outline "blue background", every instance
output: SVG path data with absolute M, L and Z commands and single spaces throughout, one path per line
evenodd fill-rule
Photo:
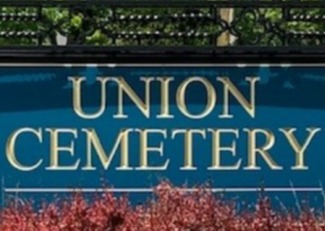
M 3 188 L 100 188 L 105 184 L 120 188 L 147 188 L 156 185 L 164 177 L 178 185 L 186 184 L 190 187 L 207 182 L 216 188 L 251 187 L 262 188 L 321 187 L 325 178 L 325 131 L 318 132 L 305 154 L 309 171 L 294 171 L 290 169 L 294 162 L 294 152 L 283 135 L 277 128 L 297 127 L 297 139 L 301 142 L 307 137 L 306 127 L 316 127 L 325 128 L 325 78 L 324 67 L 289 66 L 249 66 L 245 67 L 229 66 L 194 66 L 179 67 L 166 65 L 137 67 L 127 66 L 106 67 L 102 66 L 59 66 L 0 67 L 0 170 L 3 180 Z M 183 141 L 181 137 L 165 141 L 165 154 L 162 159 L 153 153 L 152 163 L 161 163 L 165 158 L 170 158 L 170 164 L 167 171 L 117 171 L 112 167 L 118 164 L 119 158 L 115 158 L 110 169 L 106 171 L 95 161 L 98 171 L 46 171 L 49 154 L 49 136 L 43 129 L 44 141 L 41 146 L 33 136 L 24 136 L 18 141 L 17 152 L 21 162 L 33 164 L 38 158 L 44 158 L 44 164 L 33 172 L 20 172 L 9 165 L 5 153 L 5 144 L 11 132 L 22 127 L 84 128 L 91 127 L 96 129 L 105 150 L 110 150 L 117 135 L 121 128 L 165 128 L 169 130 L 177 128 L 240 128 L 240 136 L 237 142 L 237 155 L 235 159 L 226 153 L 223 162 L 231 164 L 239 158 L 243 159 L 243 165 L 247 164 L 247 137 L 241 128 L 268 128 L 276 135 L 276 142 L 270 153 L 276 162 L 284 167 L 281 171 L 271 171 L 261 158 L 257 159 L 263 170 L 247 171 L 241 169 L 237 171 L 208 171 L 207 167 L 211 164 L 211 135 L 205 140 L 195 137 L 194 154 L 194 162 L 198 169 L 194 171 L 180 171 L 183 161 Z M 125 97 L 125 113 L 129 115 L 128 119 L 113 119 L 112 115 L 116 113 L 117 92 L 114 84 L 109 85 L 107 95 L 107 109 L 101 117 L 95 120 L 86 120 L 77 116 L 72 109 L 72 89 L 67 79 L 70 76 L 87 76 L 87 82 L 83 89 L 83 104 L 86 112 L 95 112 L 99 105 L 99 85 L 95 80 L 96 76 L 122 76 L 142 98 L 144 96 L 143 83 L 139 81 L 140 77 L 172 76 L 176 79 L 171 84 L 171 113 L 176 117 L 172 119 L 157 119 L 156 115 L 159 111 L 159 83 L 153 83 L 151 119 L 145 118 L 132 102 Z M 214 85 L 218 95 L 218 102 L 213 112 L 207 117 L 201 120 L 188 119 L 181 114 L 175 104 L 175 89 L 186 77 L 199 76 L 208 78 Z M 219 119 L 218 115 L 222 112 L 222 84 L 216 81 L 216 76 L 228 76 L 248 98 L 249 88 L 243 79 L 247 76 L 258 76 L 262 79 L 256 86 L 256 118 L 252 119 L 235 100 L 231 98 L 231 113 L 235 115 L 233 119 Z M 202 86 L 197 85 L 189 88 L 187 100 L 193 112 L 202 110 L 206 97 L 202 92 Z M 85 135 L 79 131 L 79 138 L 75 141 L 76 147 L 75 157 L 71 158 L 68 154 L 62 154 L 62 163 L 71 164 L 79 157 L 83 166 L 86 156 Z M 299 200 L 308 199 L 313 206 L 324 207 L 322 192 L 297 192 Z M 270 192 L 269 195 L 290 206 L 296 203 L 295 192 Z M 130 141 L 130 154 L 131 164 L 136 166 L 139 160 L 138 140 L 134 136 Z M 254 201 L 259 193 L 241 193 L 226 193 L 226 196 L 243 198 Z M 71 138 L 67 136 L 59 140 L 63 144 L 68 144 Z M 135 201 L 141 200 L 143 195 L 132 195 Z M 151 140 L 154 146 L 160 142 L 160 138 Z M 21 193 L 21 197 L 29 197 L 34 195 Z M 223 142 L 229 144 L 231 140 L 226 138 Z

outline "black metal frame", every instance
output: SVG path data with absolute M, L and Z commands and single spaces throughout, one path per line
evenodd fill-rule
M 0 45 L 0 62 L 147 62 L 235 62 L 290 62 L 325 62 L 325 7 L 325 1 L 275 0 L 250 1 L 246 0 L 219 0 L 203 1 L 167 0 L 162 1 L 156 0 L 68 0 L 1 0 L 0 5 L 0 36 L 4 45 Z M 164 31 L 145 32 L 138 28 L 133 31 L 121 31 L 124 25 L 147 25 L 156 22 Z M 49 20 L 44 12 L 49 9 L 55 8 L 67 12 L 68 16 L 56 22 Z M 110 43 L 105 45 L 88 44 L 86 38 L 99 30 Z M 162 15 L 157 15 L 149 13 L 144 15 L 130 14 L 122 15 L 115 12 L 137 11 L 135 9 L 149 10 L 153 8 L 165 9 L 166 13 Z M 236 13 L 233 20 L 229 22 L 221 18 L 218 9 L 234 8 Z M 76 30 L 70 27 L 66 28 L 73 16 L 79 14 L 83 19 L 82 26 Z M 225 46 L 220 46 L 216 41 L 224 32 L 233 37 L 234 42 Z M 56 32 L 62 34 L 68 38 L 73 37 L 65 46 L 56 45 L 55 38 Z M 174 45 L 161 45 L 158 41 L 168 39 L 172 41 L 178 39 L 181 43 Z M 278 10 L 279 16 L 272 18 L 266 14 L 271 9 Z M 208 41 L 199 45 L 193 45 L 187 42 L 193 39 Z M 14 23 L 23 29 L 10 30 L 10 23 Z M 215 31 L 205 32 L 199 31 L 207 25 Z M 183 23 L 187 29 L 180 31 L 176 23 Z M 24 30 L 24 25 L 34 25 L 34 30 Z M 154 40 L 158 44 L 143 44 L 147 40 Z M 109 16 L 96 14 L 101 11 L 109 12 Z M 166 25 L 175 27 L 170 31 L 165 32 Z M 176 11 L 175 15 L 169 14 L 167 10 Z M 243 31 L 243 25 L 248 27 Z M 120 39 L 122 43 L 115 42 Z M 17 45 L 11 42 L 16 41 Z

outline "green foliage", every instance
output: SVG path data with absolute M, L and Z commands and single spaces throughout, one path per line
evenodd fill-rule
M 36 22 L 24 22 L 12 20 L 7 20 L 9 21 L 0 21 L 0 30 L 8 32 L 8 37 L 2 36 L 0 39 L 0 44 L 9 45 L 20 44 L 25 45 L 30 44 L 32 39 L 24 38 L 14 38 L 9 36 L 11 34 L 12 34 L 17 31 L 23 31 L 27 32 L 32 31 L 36 31 L 37 29 L 37 24 L 34 23 Z M 6 8 L 2 8 L 3 18 L 6 17 L 9 19 L 13 19 L 15 14 L 16 16 L 19 12 L 19 14 L 24 15 L 29 15 L 34 14 L 36 13 L 34 9 L 24 8 L 26 9 L 20 10 L 18 13 L 15 8 L 5 7 Z
M 219 23 L 207 22 L 203 20 L 183 19 L 173 20 L 167 19 L 169 15 L 186 13 L 184 9 L 166 8 L 149 8 L 117 9 L 115 17 L 128 17 L 132 15 L 164 15 L 165 19 L 144 21 L 138 20 L 130 21 L 126 20 L 117 22 L 113 20 L 114 16 L 112 10 L 108 9 L 102 9 L 90 7 L 89 9 L 75 9 L 70 12 L 66 9 L 58 8 L 48 8 L 43 10 L 43 17 L 40 22 L 28 21 L 27 20 L 19 21 L 12 20 L 6 21 L 0 21 L 0 30 L 10 32 L 29 31 L 40 32 L 39 38 L 42 38 L 43 44 L 56 44 L 57 33 L 67 37 L 68 44 L 120 45 L 134 45 L 139 44 L 139 40 L 132 36 L 128 38 L 120 37 L 115 36 L 117 32 L 134 33 L 140 31 L 144 33 L 152 33 L 159 32 L 167 35 L 173 32 L 186 32 L 215 34 L 216 39 L 223 30 Z M 269 8 L 255 11 L 235 9 L 235 18 L 240 18 L 240 20 L 235 20 L 231 34 L 242 39 L 235 40 L 235 44 L 242 44 L 279 45 L 287 34 L 291 34 L 298 33 L 302 31 L 324 31 L 324 23 L 316 22 L 308 22 L 288 20 L 284 20 L 282 8 Z M 141 45 L 196 45 L 198 46 L 212 44 L 208 38 L 172 38 L 157 39 L 153 36 L 141 40 Z M 38 40 L 38 36 L 17 38 L 3 35 L 0 39 L 0 44 L 7 45 L 19 44 L 22 45 L 35 44 Z M 37 13 L 37 8 L 30 8 L 18 9 L 9 7 L 0 9 L 2 13 L 15 15 L 20 14 L 24 14 L 28 15 Z M 301 41 L 298 36 L 292 40 L 293 43 L 316 44 L 320 42 L 316 39 L 308 39 Z M 324 11 L 317 9 L 310 9 L 307 14 L 314 15 L 323 15 Z M 199 12 L 208 15 L 210 12 L 206 9 L 193 9 Z M 270 28 L 279 35 L 275 36 L 264 32 Z M 298 10 L 296 9 L 291 11 L 298 15 L 306 12 L 306 10 Z M 266 21 L 269 28 L 265 28 Z

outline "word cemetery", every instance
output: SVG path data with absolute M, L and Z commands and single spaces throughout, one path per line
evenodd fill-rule
M 172 163 L 175 156 L 182 159 L 182 163 L 178 168 L 183 171 L 194 171 L 198 169 L 200 159 L 203 155 L 211 161 L 205 167 L 208 171 L 228 170 L 233 171 L 241 169 L 249 171 L 267 168 L 271 170 L 278 170 L 289 169 L 293 171 L 302 171 L 310 169 L 306 158 L 313 153 L 308 152 L 314 140 L 322 131 L 316 124 L 302 129 L 291 126 L 271 130 L 266 127 L 248 127 L 240 128 L 219 126 L 186 128 L 176 126 L 172 128 L 148 127 L 144 124 L 139 127 L 121 127 L 118 134 L 113 134 L 113 139 L 107 140 L 104 134 L 98 131 L 96 127 L 75 128 L 73 124 L 69 127 L 22 127 L 12 131 L 6 142 L 6 158 L 12 168 L 21 171 L 33 171 L 41 168 L 50 171 L 70 171 L 79 170 L 88 171 L 113 169 L 119 171 L 166 171 Z M 175 106 L 180 114 L 185 119 L 194 120 L 198 125 L 205 117 L 215 117 L 218 121 L 236 120 L 236 115 L 232 113 L 230 101 L 234 100 L 246 115 L 252 120 L 258 118 L 256 100 L 259 96 L 255 94 L 260 82 L 260 77 L 248 77 L 244 80 L 249 92 L 247 98 L 234 81 L 227 77 L 216 77 L 214 82 L 203 77 L 189 77 L 177 84 L 175 94 L 171 94 L 170 88 L 174 83 L 175 78 L 169 77 L 143 77 L 139 79 L 143 92 L 137 92 L 124 77 L 98 77 L 95 83 L 101 91 L 93 93 L 101 96 L 97 107 L 88 109 L 83 107 L 83 86 L 87 77 L 68 77 L 66 83 L 71 85 L 71 113 L 83 120 L 88 120 L 89 124 L 99 119 L 104 119 L 108 116 L 117 123 L 127 119 L 132 119 L 132 115 L 126 112 L 125 97 L 132 101 L 132 105 L 146 120 L 153 119 L 160 121 L 173 121 L 175 116 L 171 109 L 170 101 L 175 101 Z M 205 95 L 204 105 L 200 111 L 192 111 L 187 94 L 200 94 Z M 154 114 L 151 109 L 151 97 L 153 92 L 160 95 L 159 112 Z M 283 143 L 290 147 L 291 152 L 277 153 L 274 149 L 279 143 Z M 28 143 L 23 142 L 25 136 L 41 149 L 28 150 Z M 199 152 L 193 149 L 196 142 L 201 142 L 209 149 Z M 182 153 L 167 153 L 167 146 L 177 147 L 181 146 Z M 201 93 L 190 92 L 192 84 L 201 87 Z M 281 165 L 281 157 L 290 160 L 288 165 Z M 113 83 L 116 95 L 112 96 L 110 91 Z M 136 141 L 137 145 L 131 145 L 130 140 Z M 118 102 L 110 102 L 110 98 L 115 98 Z M 22 157 L 31 155 L 28 161 Z M 215 113 L 216 108 L 220 109 L 220 113 Z M 304 135 L 296 137 L 298 132 Z M 239 147 L 239 142 L 246 145 Z M 116 105 L 111 108 L 110 103 Z M 18 150 L 17 145 L 23 147 Z

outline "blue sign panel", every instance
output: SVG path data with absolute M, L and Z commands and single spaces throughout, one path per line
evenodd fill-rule
M 0 70 L 0 146 L 1 154 L 0 159 L 4 190 L 9 193 L 28 193 L 67 192 L 79 188 L 87 192 L 98 191 L 104 184 L 113 185 L 115 192 L 148 192 L 162 179 L 167 179 L 177 185 L 187 184 L 189 190 L 195 185 L 209 182 L 214 191 L 245 194 L 263 190 L 267 192 L 284 193 L 298 192 L 316 194 L 321 194 L 325 175 L 323 170 L 325 166 L 324 148 L 325 134 L 325 68 L 321 65 L 297 64 L 293 65 L 215 64 L 184 64 L 174 65 L 170 64 L 134 65 L 130 64 L 106 65 L 81 65 L 37 64 L 33 65 L 1 65 Z

